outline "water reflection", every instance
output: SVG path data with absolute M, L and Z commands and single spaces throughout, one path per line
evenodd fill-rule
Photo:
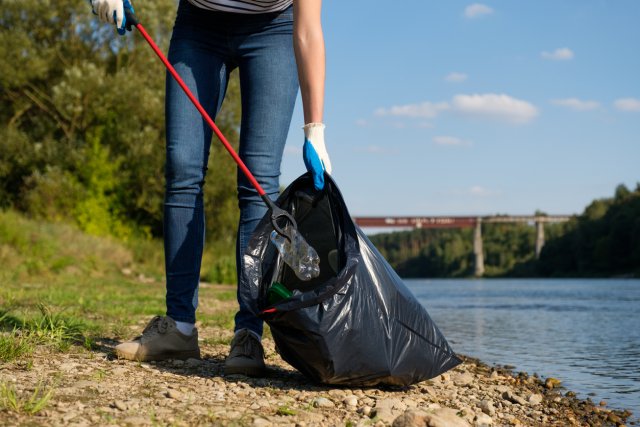
M 514 280 L 508 279 L 484 280 L 406 280 L 407 285 L 425 306 L 456 351 L 476 357 L 488 363 L 509 364 L 520 370 L 561 379 L 567 388 L 577 392 L 585 399 L 589 394 L 594 401 L 607 400 L 611 406 L 631 409 L 637 417 L 640 411 L 640 317 L 638 310 L 640 299 L 640 280 Z

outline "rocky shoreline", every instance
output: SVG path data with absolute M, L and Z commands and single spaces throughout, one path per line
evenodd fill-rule
M 204 331 L 210 339 L 202 338 L 203 359 L 175 360 L 152 363 L 138 363 L 114 359 L 112 351 L 115 341 L 106 339 L 97 343 L 97 351 L 77 348 L 75 352 L 50 354 L 39 350 L 28 365 L 22 362 L 0 366 L 0 382 L 13 385 L 18 396 L 30 396 L 43 381 L 55 390 L 46 408 L 33 415 L 7 410 L 0 411 L 0 425 L 62 425 L 79 426 L 102 425 L 170 425 L 281 426 L 432 426 L 623 426 L 631 414 L 627 411 L 610 410 L 602 404 L 576 398 L 575 394 L 563 391 L 556 380 L 539 378 L 500 367 L 491 367 L 473 358 L 464 357 L 464 363 L 439 377 L 404 388 L 337 388 L 312 383 L 280 359 L 270 338 L 263 339 L 269 374 L 266 378 L 224 377 L 222 369 L 231 332 L 215 328 Z

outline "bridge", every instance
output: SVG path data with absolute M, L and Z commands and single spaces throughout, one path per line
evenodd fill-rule
M 482 236 L 482 223 L 521 223 L 536 224 L 536 235 L 535 256 L 538 258 L 544 245 L 544 224 L 567 222 L 573 217 L 569 215 L 493 215 L 491 216 L 433 216 L 411 217 L 355 217 L 354 221 L 359 227 L 394 228 L 475 228 L 474 233 L 473 249 L 475 260 L 474 275 L 480 277 L 485 273 Z

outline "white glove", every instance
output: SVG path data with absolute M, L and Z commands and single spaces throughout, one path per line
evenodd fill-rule
M 94 12 L 102 22 L 114 24 L 119 34 L 123 35 L 125 32 L 126 21 L 125 14 L 125 8 L 130 10 L 133 14 L 133 8 L 129 0 L 91 0 L 91 4 Z
M 309 123 L 303 127 L 305 136 L 305 140 L 303 148 L 303 159 L 307 169 L 312 174 L 314 182 L 314 187 L 318 190 L 324 189 L 324 172 L 331 175 L 331 164 L 329 156 L 325 146 L 324 137 L 324 133 L 325 125 L 321 123 Z

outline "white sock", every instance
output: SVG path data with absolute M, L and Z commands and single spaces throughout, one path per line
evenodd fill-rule
M 195 324 L 186 322 L 176 321 L 176 326 L 179 331 L 183 334 L 188 336 L 192 335 Z
M 256 333 L 253 331 L 247 328 L 243 329 L 242 329 L 235 331 L 235 335 L 236 335 L 240 332 L 244 330 L 246 330 L 252 334 L 260 343 L 261 341 L 261 336 Z

